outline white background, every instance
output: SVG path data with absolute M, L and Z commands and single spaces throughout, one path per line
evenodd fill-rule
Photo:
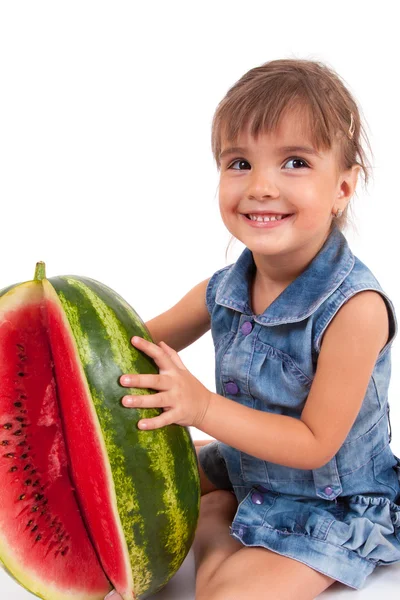
M 399 52 L 397 22 L 392 13 L 396 2 L 379 2 L 379 6 L 359 1 L 324 4 L 319 1 L 270 3 L 265 1 L 163 2 L 15 1 L 0 0 L 0 257 L 0 287 L 32 278 L 36 261 L 46 261 L 48 276 L 67 274 L 87 275 L 110 286 L 127 299 L 145 321 L 168 309 L 192 287 L 226 264 L 225 252 L 229 239 L 218 213 L 218 173 L 210 150 L 211 121 L 215 108 L 230 86 L 249 69 L 276 58 L 301 58 L 323 61 L 341 75 L 360 107 L 373 152 L 374 178 L 366 191 L 360 179 L 354 202 L 355 229 L 346 231 L 352 251 L 371 268 L 400 314 L 399 255 L 398 141 L 400 132 L 398 81 Z M 180 354 L 185 364 L 205 385 L 214 390 L 214 356 L 210 333 Z M 393 370 L 390 393 L 394 452 L 400 456 L 400 342 L 396 340 L 392 350 Z M 6 599 L 20 600 L 31 596 L 0 574 Z M 242 249 L 238 243 L 227 259 L 232 263 Z M 192 428 L 193 438 L 208 437 Z

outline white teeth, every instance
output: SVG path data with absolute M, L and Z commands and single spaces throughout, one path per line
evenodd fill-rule
M 270 216 L 253 215 L 251 214 L 247 216 L 249 216 L 250 220 L 261 222 L 265 222 L 272 221 L 281 220 L 283 217 L 283 215 L 276 215 L 269 217 Z

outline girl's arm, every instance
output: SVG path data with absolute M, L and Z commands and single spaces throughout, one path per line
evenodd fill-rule
M 206 290 L 209 279 L 207 279 L 197 285 L 191 290 L 176 304 L 170 309 L 147 322 L 146 325 L 155 344 L 157 344 L 162 340 L 177 352 L 183 349 L 195 341 L 210 329 L 210 318 L 206 304 Z
M 300 419 L 262 411 L 247 407 L 208 390 L 185 368 L 177 352 L 162 343 L 155 345 L 141 338 L 133 338 L 132 343 L 153 358 L 161 369 L 159 375 L 127 375 L 121 377 L 121 385 L 129 387 L 146 387 L 158 390 L 158 394 L 123 397 L 123 405 L 147 408 L 158 407 L 166 409 L 161 414 L 150 419 L 142 419 L 138 424 L 139 429 L 154 429 L 172 423 L 195 427 L 226 444 L 263 460 L 298 469 L 316 469 L 327 463 L 337 452 L 345 440 L 360 410 L 372 372 L 380 351 L 388 341 L 389 323 L 385 302 L 379 293 L 368 290 L 357 294 L 341 307 L 327 328 L 322 343 L 315 376 Z M 183 320 L 180 316 L 173 338 L 176 347 L 195 338 L 194 331 L 201 331 L 200 319 L 194 319 L 191 335 L 184 333 Z
M 360 410 L 374 366 L 380 351 L 386 344 L 389 332 L 388 314 L 385 303 L 381 295 L 373 291 L 364 291 L 353 296 L 338 312 L 326 330 L 321 347 L 316 373 L 300 419 L 264 412 L 249 408 L 216 394 L 211 394 L 207 410 L 201 423 L 195 425 L 201 430 L 223 442 L 258 458 L 286 466 L 302 469 L 314 469 L 323 466 L 335 455 L 345 440 Z

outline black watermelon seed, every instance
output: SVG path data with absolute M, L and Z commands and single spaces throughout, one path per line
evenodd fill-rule
M 35 469 L 31 471 L 31 475 L 35 474 L 37 472 Z
M 14 432 L 13 435 L 18 436 L 22 435 L 22 430 L 18 430 Z
M 26 441 L 22 441 L 18 443 L 18 446 L 23 446 L 27 444 L 27 443 Z
M 14 458 L 15 456 L 15 454 L 13 453 L 8 453 L 4 455 L 6 458 Z
M 69 548 L 67 545 L 61 552 L 62 556 L 65 556 L 67 553 L 69 549 Z
M 36 505 L 32 507 L 32 512 L 36 512 L 38 510 L 38 506 Z
M 19 500 L 23 500 L 27 497 L 25 496 L 27 495 L 23 494 L 19 496 Z
M 24 468 L 24 470 L 29 470 L 27 469 L 31 468 L 32 465 L 27 464 Z
M 40 500 L 44 497 L 43 494 L 35 493 L 34 496 L 36 500 Z
M 19 350 L 24 351 L 25 349 L 23 345 L 18 343 L 16 345 Z
M 31 485 L 36 486 L 40 485 L 39 484 L 39 480 L 37 480 Z
M 14 403 L 14 406 L 19 408 L 20 407 L 22 406 L 22 402 L 17 401 L 17 402 Z
M 28 456 L 28 454 L 24 453 L 26 454 L 21 455 L 21 458 L 26 459 Z
M 25 485 L 29 485 L 33 482 L 32 481 L 31 479 L 27 479 L 25 482 Z
M 13 466 L 12 468 L 11 466 L 10 472 L 15 472 L 17 470 L 17 466 Z
M 27 527 L 29 527 L 33 524 L 33 520 L 29 520 L 28 524 L 27 522 Z
M 9 441 L 7 440 L 3 440 L 1 443 L 2 446 L 5 446 L 9 445 Z
M 27 427 L 28 425 L 29 424 L 21 423 L 21 427 Z
M 25 373 L 23 372 L 18 372 L 18 376 L 20 377 L 24 377 L 25 375 Z
M 36 537 L 36 540 L 34 541 L 40 541 L 42 537 L 40 534 Z
M 7 430 L 11 429 L 12 428 L 12 424 L 11 423 L 7 423 L 3 425 L 3 428 Z
M 34 532 L 38 529 L 38 525 L 36 525 L 32 528 L 32 532 Z
M 16 417 L 16 420 L 20 422 L 23 422 L 24 421 L 24 417 Z

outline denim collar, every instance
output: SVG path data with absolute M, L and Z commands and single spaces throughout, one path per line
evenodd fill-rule
M 250 316 L 258 323 L 264 325 L 277 325 L 300 321 L 310 316 L 340 285 L 353 268 L 355 262 L 355 258 L 349 247 L 345 237 L 335 225 L 323 246 L 305 270 L 281 292 L 279 296 L 267 307 L 263 314 L 255 316 L 252 311 L 249 304 L 251 282 L 255 267 L 252 252 L 246 248 L 228 271 L 226 276 L 221 283 L 216 294 L 216 303 Z

